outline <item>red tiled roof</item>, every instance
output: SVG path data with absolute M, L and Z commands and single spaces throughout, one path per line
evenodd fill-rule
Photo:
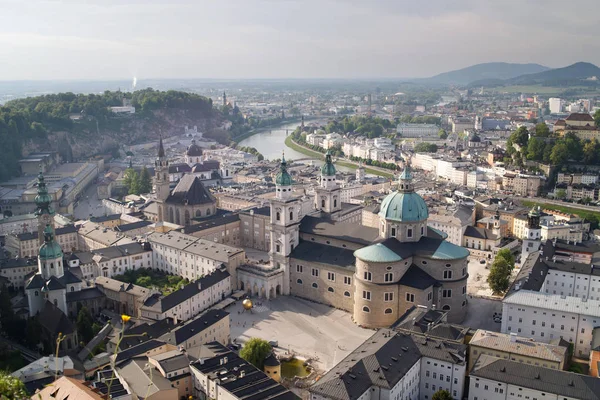
M 594 121 L 590 114 L 586 113 L 571 113 L 566 119 L 566 121 Z

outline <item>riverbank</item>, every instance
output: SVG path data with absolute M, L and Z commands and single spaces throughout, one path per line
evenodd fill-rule
M 238 144 L 244 140 L 249 138 L 256 134 L 270 130 L 275 129 L 282 126 L 299 122 L 301 122 L 301 118 L 291 118 L 291 119 L 279 122 L 275 124 L 267 126 L 254 129 L 236 138 L 231 140 L 237 144 Z M 306 119 L 305 122 L 310 121 L 309 119 Z
M 324 155 L 321 153 L 305 147 L 293 141 L 292 136 L 290 135 L 285 138 L 285 145 L 290 148 L 296 151 L 305 155 L 319 159 L 323 159 Z M 394 177 L 393 172 L 388 172 L 366 166 L 365 167 L 365 173 L 393 179 Z M 337 165 L 346 167 L 355 170 L 358 168 L 358 164 L 351 161 L 344 160 L 344 161 L 337 160 L 335 163 Z

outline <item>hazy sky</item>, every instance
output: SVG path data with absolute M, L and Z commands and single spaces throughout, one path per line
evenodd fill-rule
M 564 66 L 577 61 L 588 61 L 600 65 L 600 18 L 597 12 L 597 0 L 507 0 L 499 1 L 477 0 L 130 0 L 53 1 L 20 0 L 0 0 L 0 80 L 25 79 L 83 79 L 160 78 L 303 78 L 420 77 L 488 61 L 535 62 L 553 67 Z

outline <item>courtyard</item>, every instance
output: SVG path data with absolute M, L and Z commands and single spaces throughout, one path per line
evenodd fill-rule
M 299 357 L 314 360 L 313 365 L 319 371 L 328 371 L 373 334 L 373 330 L 361 328 L 353 323 L 348 313 L 331 307 L 290 296 L 281 296 L 271 300 L 264 300 L 253 298 L 254 306 L 252 312 L 244 311 L 240 301 L 226 309 L 231 315 L 231 339 L 241 344 L 251 338 L 257 337 L 270 341 L 276 341 L 278 350 L 284 353 L 290 352 Z

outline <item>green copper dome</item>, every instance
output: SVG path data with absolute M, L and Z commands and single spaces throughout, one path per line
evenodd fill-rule
M 54 239 L 54 232 L 48 224 L 44 230 L 44 242 L 39 250 L 39 256 L 40 260 L 46 260 L 53 259 L 62 258 L 63 254 L 62 250 L 60 246 Z
M 280 169 L 276 176 L 276 184 L 282 186 L 291 186 L 293 182 L 291 177 L 289 173 L 287 171 L 287 164 L 284 156 L 282 155 L 281 163 L 280 165 Z
M 381 205 L 379 215 L 387 220 L 391 220 L 399 222 L 413 222 L 426 220 L 428 217 L 428 209 L 426 204 L 421 196 L 414 192 L 412 182 L 412 175 L 408 166 L 402 173 L 399 178 L 399 185 L 397 190 L 386 196 Z
M 40 168 L 40 172 L 38 176 L 38 193 L 35 198 L 36 208 L 35 214 L 38 215 L 46 214 L 53 215 L 54 211 L 50 205 L 52 201 L 52 199 L 48 193 L 44 177 Z
M 397 254 L 393 251 L 381 243 L 376 244 L 364 247 L 355 251 L 353 255 L 363 261 L 370 262 L 397 262 L 402 260 L 402 257 Z
M 336 175 L 336 171 L 335 167 L 332 162 L 331 155 L 329 151 L 327 151 L 325 158 L 325 162 L 321 168 L 321 175 L 326 176 L 334 176 Z

